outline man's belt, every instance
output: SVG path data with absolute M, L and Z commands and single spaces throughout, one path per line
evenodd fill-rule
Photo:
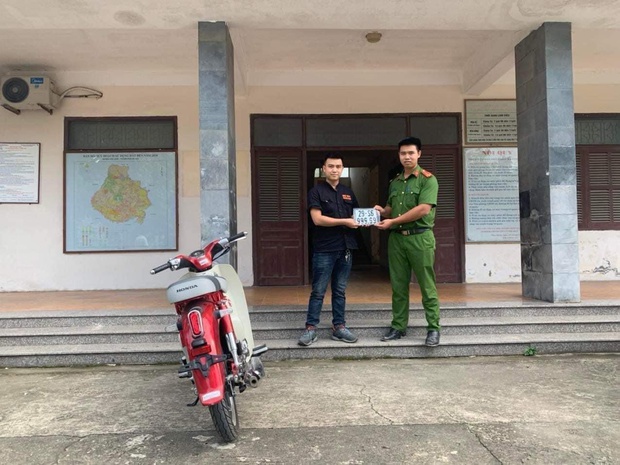
M 400 234 L 406 236 L 420 234 L 430 230 L 432 228 L 410 228 L 408 229 L 398 229 L 392 230 L 392 231 Z

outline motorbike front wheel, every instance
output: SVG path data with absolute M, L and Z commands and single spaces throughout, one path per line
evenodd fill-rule
M 239 431 L 238 414 L 237 415 L 236 399 L 234 395 L 233 388 L 229 383 L 227 383 L 224 397 L 219 403 L 209 407 L 211 416 L 216 430 L 221 437 L 226 442 L 232 442 L 237 439 Z

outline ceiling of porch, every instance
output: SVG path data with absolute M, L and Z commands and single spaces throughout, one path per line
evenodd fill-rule
M 235 50 L 236 87 L 242 93 L 250 86 L 458 85 L 468 94 L 478 94 L 496 82 L 508 84 L 514 82 L 513 50 L 515 44 L 545 21 L 565 21 L 573 23 L 574 78 L 576 83 L 620 83 L 620 0 L 473 0 L 451 1 L 429 0 L 318 0 L 303 2 L 284 0 L 20 0 L 4 0 L 0 5 L 0 73 L 11 71 L 47 71 L 66 85 L 192 85 L 197 82 L 197 22 L 217 20 L 228 22 Z M 382 32 L 382 41 L 372 44 L 367 42 L 364 35 L 371 31 Z

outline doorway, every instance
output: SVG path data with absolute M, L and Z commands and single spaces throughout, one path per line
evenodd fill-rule
M 438 203 L 434 232 L 437 244 L 435 268 L 438 282 L 461 282 L 462 265 L 462 237 L 460 233 L 462 226 L 457 212 L 462 211 L 456 192 L 462 192 L 457 174 L 460 172 L 459 156 L 460 150 L 453 148 L 428 146 L 423 148 L 419 165 L 436 175 L 440 184 Z M 377 204 L 385 206 L 389 183 L 394 174 L 400 172 L 401 168 L 394 150 L 340 150 L 347 171 L 341 180 L 353 190 L 361 207 L 370 208 Z M 358 229 L 358 244 L 360 248 L 354 255 L 353 270 L 375 272 L 380 269 L 387 270 L 387 233 L 371 227 Z M 325 154 L 334 151 L 308 151 L 307 156 L 307 185 L 311 186 L 318 181 L 316 175 L 320 168 Z M 308 240 L 308 257 L 312 254 L 311 240 Z
M 326 151 L 307 151 L 307 160 L 306 179 L 308 190 L 319 182 L 323 182 L 321 167 L 323 160 L 327 153 L 338 153 L 343 159 L 344 169 L 340 182 L 352 189 L 361 208 L 371 208 L 380 203 L 379 184 L 382 160 L 389 156 L 386 151 L 378 150 L 350 150 Z M 353 271 L 378 271 L 380 266 L 380 232 L 375 228 L 360 228 L 356 230 L 358 249 L 353 252 Z M 306 220 L 309 226 L 309 234 L 307 246 L 308 257 L 312 257 L 312 233 L 311 220 L 308 213 Z M 311 260 L 308 260 L 309 273 L 311 269 Z
M 462 181 L 462 165 L 460 139 L 460 115 L 388 115 L 383 119 L 377 115 L 326 115 L 296 116 L 252 115 L 252 172 L 254 264 L 255 286 L 297 285 L 309 284 L 312 251 L 307 204 L 307 192 L 315 184 L 325 153 L 336 152 L 342 154 L 344 165 L 349 171 L 342 181 L 350 184 L 357 197 L 361 207 L 372 207 L 377 204 L 386 205 L 390 177 L 400 168 L 395 143 L 411 132 L 414 122 L 422 139 L 443 143 L 424 144 L 419 165 L 436 175 L 440 184 L 435 229 L 437 244 L 435 269 L 438 283 L 462 282 L 464 254 Z M 354 256 L 354 272 L 359 273 L 387 273 L 387 233 L 373 228 L 360 228 L 358 239 L 360 248 Z M 387 123 L 395 124 L 399 121 L 403 123 L 398 136 L 395 128 L 385 133 Z M 313 126 L 321 128 L 320 134 L 312 136 Z M 319 140 L 316 147 L 312 147 L 313 136 Z M 448 122 L 449 134 L 442 130 Z M 341 140 L 347 144 L 335 144 Z M 352 143 L 363 147 L 351 147 Z

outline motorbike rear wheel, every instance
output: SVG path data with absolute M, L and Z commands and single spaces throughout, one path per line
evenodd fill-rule
M 239 433 L 239 426 L 236 402 L 236 400 L 233 389 L 230 383 L 226 383 L 226 389 L 224 397 L 219 403 L 209 407 L 211 416 L 216 430 L 223 440 L 228 443 L 236 440 Z

